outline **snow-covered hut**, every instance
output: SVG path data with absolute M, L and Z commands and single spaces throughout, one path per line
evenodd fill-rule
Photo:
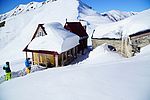
M 146 30 L 140 31 L 133 34 L 129 35 L 129 38 L 131 42 L 132 50 L 134 56 L 134 53 L 139 52 L 140 52 L 140 48 L 144 47 L 145 46 L 150 44 L 150 29 L 148 29 Z
M 37 28 L 35 33 L 34 34 L 32 39 L 28 45 L 27 45 L 23 51 L 27 52 L 26 53 L 26 57 L 28 57 L 28 52 L 32 52 L 32 56 L 33 64 L 38 64 L 43 65 L 49 67 L 56 66 L 61 66 L 65 65 L 69 63 L 75 58 L 76 58 L 77 52 L 77 47 L 79 44 L 79 40 L 80 38 L 75 34 L 63 28 L 63 27 L 60 23 L 54 22 L 55 23 L 43 24 L 39 24 Z
M 85 49 L 87 48 L 88 34 L 86 33 L 86 29 L 85 25 L 84 28 L 80 22 L 66 22 L 64 26 L 65 29 L 69 30 L 69 31 L 74 33 L 80 37 L 80 39 L 79 43 L 80 43 L 78 46 L 78 50 L 79 54 L 81 50 L 82 54 L 83 54 L 84 50 Z
M 125 19 L 124 20 L 113 23 L 110 23 L 97 26 L 94 33 L 93 34 L 92 39 L 92 43 L 94 46 L 95 47 L 102 44 L 103 43 L 107 43 L 113 45 L 115 48 L 116 46 L 117 51 L 124 55 L 124 56 L 129 57 L 133 56 L 136 52 L 140 52 L 140 48 L 145 46 L 149 44 L 150 30 L 150 9 L 148 9 L 138 14 Z

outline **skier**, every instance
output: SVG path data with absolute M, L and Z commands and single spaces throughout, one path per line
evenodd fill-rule
M 4 69 L 6 73 L 5 77 L 5 80 L 7 80 L 11 79 L 11 72 L 9 62 L 5 62 L 7 63 L 3 66 L 3 71 Z
M 30 58 L 28 58 L 25 60 L 26 72 L 28 74 L 29 74 L 31 70 L 31 63 Z

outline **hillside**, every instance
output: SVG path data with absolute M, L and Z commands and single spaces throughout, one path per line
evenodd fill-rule
M 22 51 L 27 44 L 31 40 L 32 36 L 36 29 L 38 24 L 45 23 L 55 22 L 59 22 L 64 25 L 67 17 L 68 22 L 69 21 L 74 21 L 83 20 L 84 24 L 88 25 L 87 30 L 90 38 L 91 34 L 97 25 L 111 22 L 113 21 L 108 18 L 102 16 L 102 15 L 95 11 L 90 7 L 82 2 L 78 0 L 48 0 L 44 2 L 32 2 L 26 5 L 20 5 L 9 12 L 5 14 L 0 15 L 0 19 L 3 20 L 5 19 L 5 26 L 0 28 L 0 54 L 1 52 L 0 61 L 0 65 L 4 63 L 6 61 L 12 61 L 17 60 L 24 59 L 24 55 Z
M 142 49 L 141 53 L 137 56 L 132 58 L 127 59 L 123 58 L 118 54 L 114 52 L 108 51 L 107 45 L 104 45 L 97 48 L 91 52 L 88 60 L 83 63 L 64 67 L 49 69 L 39 72 L 32 73 L 28 75 L 19 78 L 13 79 L 7 82 L 0 84 L 0 91 L 1 89 L 0 98 L 2 100 L 19 100 L 17 99 L 26 100 L 51 100 L 49 99 L 56 100 L 94 100 L 101 100 L 99 99 L 106 100 L 150 100 L 149 90 L 150 92 L 150 72 L 149 74 L 150 69 L 149 64 L 150 66 L 150 45 Z M 109 59 L 109 61 L 106 60 Z

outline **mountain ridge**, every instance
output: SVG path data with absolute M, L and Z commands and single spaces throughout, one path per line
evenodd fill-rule
M 14 59 L 20 59 L 24 57 L 24 55 L 22 51 L 31 39 L 33 34 L 35 31 L 38 25 L 39 24 L 55 22 L 60 22 L 63 26 L 65 23 L 67 17 L 67 21 L 75 21 L 84 20 L 87 25 L 87 33 L 89 33 L 89 37 L 97 25 L 102 24 L 108 23 L 112 23 L 114 21 L 109 20 L 109 19 L 102 16 L 101 15 L 101 14 L 95 11 L 89 6 L 88 6 L 79 0 L 52 0 L 50 1 L 46 1 L 46 3 L 42 6 L 34 6 L 39 8 L 38 9 L 34 9 L 34 8 L 28 11 L 25 11 L 28 9 L 24 8 L 25 10 L 18 10 L 20 9 L 18 6 L 17 10 L 18 12 L 14 15 L 5 19 L 4 21 L 6 21 L 5 26 L 0 28 L 0 51 L 2 55 L 1 55 L 0 59 L 2 59 L 0 62 L 4 62 L 9 59 L 10 61 L 15 58 L 14 57 L 15 55 L 19 55 Z M 28 6 L 29 8 L 33 7 L 30 5 L 36 5 L 39 3 L 29 3 Z M 12 50 L 12 52 L 9 52 L 8 50 Z M 38 4 L 40 5 L 42 3 Z M 8 51 L 7 54 L 6 51 Z
M 114 22 L 119 21 L 134 15 L 138 14 L 140 12 L 133 12 L 131 11 L 129 12 L 116 10 L 112 10 L 107 12 L 101 13 L 102 16 L 107 17 Z
M 26 13 L 30 11 L 32 11 L 36 9 L 40 8 L 49 3 L 55 2 L 56 1 L 60 1 L 58 0 L 48 0 L 46 1 L 40 2 L 36 2 L 34 1 L 27 4 L 21 4 L 16 7 L 8 12 L 4 13 L 5 14 L 0 14 L 0 21 L 2 21 L 8 18 L 21 14 Z M 77 10 L 81 10 L 83 8 L 87 9 L 91 9 L 92 10 L 87 10 L 93 13 L 96 13 L 96 16 L 108 18 L 110 20 L 114 22 L 119 21 L 126 18 L 136 14 L 139 12 L 128 12 L 116 10 L 112 10 L 107 12 L 101 13 L 98 12 L 94 10 L 93 11 L 92 7 L 86 4 L 79 0 L 75 0 L 79 2 L 79 9 Z M 82 12 L 84 17 L 84 15 L 88 15 L 88 13 L 84 12 Z

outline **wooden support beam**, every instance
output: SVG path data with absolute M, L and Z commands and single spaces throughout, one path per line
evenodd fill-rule
M 76 54 L 75 51 L 76 53 L 75 48 L 77 47 L 74 47 L 73 50 L 73 57 L 76 58 Z
M 26 53 L 26 60 L 28 58 L 27 51 Z
M 34 66 L 34 55 L 32 51 L 32 62 Z
M 53 57 L 55 57 L 55 67 L 58 67 L 58 55 L 57 54 Z
M 68 56 L 67 51 L 65 52 L 66 60 L 68 60 Z
M 77 59 L 78 47 L 79 46 L 76 46 L 75 49 L 75 56 Z
M 64 62 L 63 57 L 64 59 L 64 54 L 62 52 L 61 57 L 61 66 L 64 66 Z
M 47 54 L 44 54 L 44 58 L 46 58 L 44 60 L 46 61 L 44 61 L 46 65 L 47 68 L 48 66 L 48 62 L 49 62 L 47 58 Z
M 38 52 L 38 65 L 40 65 L 40 54 Z

